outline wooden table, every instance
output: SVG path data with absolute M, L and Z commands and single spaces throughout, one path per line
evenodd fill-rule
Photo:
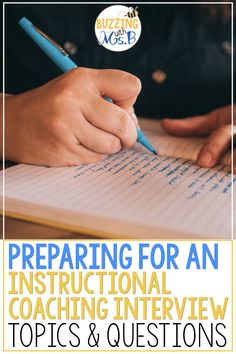
M 8 239 L 81 239 L 85 239 L 89 236 L 76 233 L 65 231 L 51 227 L 49 227 L 30 222 L 19 220 L 7 217 L 5 219 L 5 238 Z M 4 218 L 0 217 L 0 223 L 2 224 L 3 219 Z

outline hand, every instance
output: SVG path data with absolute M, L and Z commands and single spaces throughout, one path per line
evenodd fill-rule
M 132 117 L 133 105 L 141 88 L 140 80 L 131 74 L 117 70 L 100 70 L 80 68 L 73 70 L 46 84 L 34 90 L 18 95 L 5 97 L 6 106 L 5 111 L 5 158 L 11 160 L 23 163 L 51 166 L 70 166 L 95 162 L 103 159 L 106 155 L 118 152 L 122 147 L 127 148 L 133 145 L 137 138 L 136 125 Z M 104 100 L 103 95 L 113 99 L 114 104 Z
M 184 136 L 200 136 L 209 135 L 205 143 L 202 147 L 197 159 L 198 166 L 209 168 L 215 166 L 230 147 L 232 134 L 236 134 L 236 126 L 231 124 L 231 106 L 227 106 L 215 110 L 205 115 L 192 117 L 178 120 L 176 119 L 162 119 L 162 127 L 169 133 L 173 135 Z M 236 160 L 234 156 L 233 167 L 233 172 L 236 173 Z M 233 122 L 236 123 L 235 112 Z

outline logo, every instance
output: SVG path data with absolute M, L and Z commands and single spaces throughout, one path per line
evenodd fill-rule
M 133 47 L 137 42 L 141 34 L 141 24 L 140 20 L 138 16 L 138 7 L 129 7 L 121 5 L 114 5 L 108 7 L 101 12 L 97 18 L 95 24 L 95 32 L 98 42 L 98 44 L 108 49 L 109 50 L 118 52 L 127 50 Z

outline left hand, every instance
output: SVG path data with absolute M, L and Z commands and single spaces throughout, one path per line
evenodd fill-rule
M 162 119 L 162 127 L 170 134 L 178 136 L 202 136 L 207 135 L 208 137 L 201 149 L 197 159 L 198 166 L 209 168 L 215 166 L 230 147 L 232 134 L 236 134 L 236 117 L 234 109 L 233 120 L 233 128 L 231 124 L 231 110 L 232 106 L 229 105 L 215 110 L 205 115 L 191 117 L 183 119 Z M 236 158 L 234 155 L 233 162 L 233 172 L 236 173 Z

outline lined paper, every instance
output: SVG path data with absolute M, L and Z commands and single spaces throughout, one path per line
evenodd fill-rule
M 165 156 L 177 157 L 191 160 L 196 161 L 199 153 L 203 144 L 206 140 L 206 138 L 196 137 L 183 137 L 171 136 L 166 133 L 163 129 L 159 120 L 151 123 L 152 124 L 148 126 L 150 131 L 148 133 L 152 142 L 156 147 L 160 155 Z M 220 163 L 226 166 L 230 166 L 230 159 L 231 155 L 229 150 L 221 159 Z M 158 139 L 156 138 L 158 135 Z
M 199 141 L 190 143 L 189 139 L 182 141 L 172 138 L 147 133 L 160 154 L 171 156 L 156 156 L 148 152 L 138 144 L 129 150 L 119 152 L 96 164 L 62 168 L 50 168 L 27 165 L 13 166 L 5 171 L 6 208 L 10 213 L 14 201 L 21 201 L 25 212 L 34 210 L 34 205 L 45 211 L 45 218 L 56 221 L 59 217 L 55 211 L 65 212 L 67 216 L 62 222 L 69 223 L 70 212 L 78 215 L 78 227 L 80 223 L 80 215 L 88 215 L 92 224 L 95 217 L 100 218 L 107 226 L 111 220 L 116 223 L 116 232 L 123 224 L 140 226 L 144 230 L 150 227 L 156 231 L 156 237 L 162 237 L 160 230 L 166 230 L 165 236 L 183 233 L 184 237 L 225 238 L 231 238 L 231 191 L 236 181 L 236 177 L 231 184 L 231 174 L 224 170 L 224 166 L 218 166 L 213 169 L 204 169 L 197 166 L 190 160 L 196 155 L 199 148 Z M 137 232 L 138 237 L 148 238 L 149 234 Z M 180 155 L 185 158 L 174 157 Z

